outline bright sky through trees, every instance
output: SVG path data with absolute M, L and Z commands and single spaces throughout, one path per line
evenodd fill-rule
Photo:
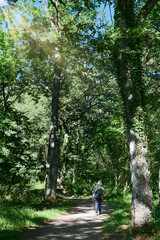
M 8 3 L 4 0 L 0 0 L 0 6 L 8 5 L 6 4 Z
M 1 7 L 7 4 L 6 1 L 2 0 L 0 0 L 0 5 Z
M 113 5 L 110 5 L 110 7 L 108 3 L 105 12 L 106 10 L 106 18 L 108 22 L 109 20 L 109 24 L 112 24 L 113 22 L 113 18 L 114 12 Z M 8 5 L 7 1 L 5 0 L 0 0 L 0 7 L 2 7 Z M 100 11 L 103 11 L 104 10 L 104 6 L 103 5 L 100 7 Z M 39 5 L 39 3 L 37 0 L 37 5 Z

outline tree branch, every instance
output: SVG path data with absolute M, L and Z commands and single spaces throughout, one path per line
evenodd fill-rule
M 147 18 L 147 17 L 152 10 L 158 2 L 160 0 L 148 0 L 145 5 L 142 9 L 137 18 L 136 25 L 137 27 L 140 23 L 140 22 Z
M 110 16 L 112 24 L 113 26 L 113 21 L 111 9 L 111 2 L 109 2 L 109 8 Z
M 56 24 L 58 30 L 59 27 L 59 12 L 58 8 L 56 4 L 53 0 L 51 0 L 51 2 L 53 5 L 56 11 Z
M 49 19 L 52 27 L 53 29 L 57 30 L 57 29 L 53 21 L 53 19 L 50 14 L 49 10 L 47 6 L 46 0 L 40 1 L 42 0 L 38 0 L 39 2 L 43 4 L 44 8 Z

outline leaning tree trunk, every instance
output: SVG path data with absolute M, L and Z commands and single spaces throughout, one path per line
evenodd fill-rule
M 49 170 L 46 186 L 46 197 L 51 197 L 54 199 L 56 199 L 57 179 L 59 163 L 59 144 L 58 125 L 58 121 L 59 101 L 60 83 L 60 79 L 61 71 L 58 67 L 55 66 L 53 82 L 52 99 L 51 119 L 50 141 L 50 151 L 49 158 L 51 159 L 48 159 L 49 167 L 48 172 Z
M 130 0 L 117 0 L 115 8 L 115 24 L 119 29 L 119 37 L 116 42 L 117 46 L 116 50 L 115 59 L 117 71 L 117 76 L 119 83 L 124 104 L 125 119 L 127 128 L 127 132 L 128 142 L 130 154 L 130 163 L 132 187 L 132 204 L 131 213 L 132 217 L 131 221 L 132 229 L 143 226 L 151 217 L 153 206 L 153 201 L 152 192 L 150 184 L 150 170 L 147 151 L 147 139 L 145 131 L 145 116 L 144 107 L 143 90 L 142 72 L 140 50 L 140 38 L 139 40 L 136 34 L 135 19 L 133 8 L 134 1 Z

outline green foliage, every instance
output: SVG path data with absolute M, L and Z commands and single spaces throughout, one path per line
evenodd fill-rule
M 120 194 L 116 195 L 118 194 L 111 193 L 107 192 L 109 193 L 106 193 L 104 199 L 109 203 L 112 208 L 113 209 L 111 214 L 103 226 L 103 234 L 107 236 L 106 239 L 110 240 L 113 239 L 119 239 L 117 238 L 124 240 L 131 239 L 130 221 L 131 215 L 131 193 L 128 193 L 124 195 Z
M 159 227 L 160 217 L 159 213 L 159 209 L 158 207 L 154 216 L 149 223 L 146 223 L 146 225 L 136 231 L 132 232 L 131 229 L 130 225 L 131 211 L 131 193 L 122 194 L 118 194 L 118 195 L 113 192 L 113 193 L 107 191 L 104 198 L 110 205 L 113 209 L 111 214 L 103 226 L 103 235 L 108 237 L 104 238 L 109 240 L 116 239 L 129 240 L 148 238 L 146 239 L 154 240 L 158 239 L 160 229 Z M 154 201 L 156 207 L 156 201 Z
M 64 144 L 61 153 L 61 171 L 62 183 L 68 190 L 72 189 L 76 192 L 84 192 L 84 186 L 89 195 L 92 191 L 93 184 L 101 178 L 104 184 L 106 182 L 107 187 L 113 189 L 117 184 L 117 190 L 124 189 L 126 182 L 130 183 L 130 177 L 128 173 L 129 166 L 128 165 L 128 158 L 124 124 L 123 123 L 123 111 L 120 106 L 121 99 L 119 98 L 119 94 L 116 82 L 112 80 L 105 84 L 105 75 L 103 75 L 104 79 L 104 83 L 102 77 L 97 75 L 97 86 L 89 96 L 83 97 L 83 96 L 68 104 L 65 109 L 62 109 L 63 119 L 66 120 L 68 129 L 68 141 L 64 140 Z M 102 90 L 102 85 L 106 92 L 105 94 Z
M 70 209 L 74 205 L 71 201 L 58 198 L 57 202 L 50 201 L 44 198 L 44 189 L 33 189 L 15 188 L 10 194 L 5 196 L 3 191 L 3 195 L 1 195 L 0 202 L 0 239 L 14 239 L 11 237 L 20 236 L 26 232 L 21 230 L 26 227 L 31 226 L 35 226 L 39 225 L 42 221 L 47 220 L 54 218 L 59 215 L 64 213 Z
M 62 70 L 60 85 L 60 108 L 59 112 L 60 160 L 59 177 L 58 182 L 71 193 L 90 195 L 96 182 L 101 178 L 106 190 L 122 192 L 127 184 L 130 188 L 129 156 L 127 144 L 123 102 L 121 97 L 124 96 L 124 91 L 120 92 L 117 82 L 117 66 L 119 67 L 119 56 L 125 56 L 126 66 L 133 82 L 132 90 L 137 99 L 129 105 L 133 116 L 133 121 L 132 125 L 142 138 L 147 129 L 151 163 L 152 181 L 153 187 L 157 195 L 159 159 L 160 155 L 159 146 L 159 135 L 160 131 L 159 120 L 159 64 L 160 60 L 158 50 L 160 45 L 159 22 L 159 3 L 145 21 L 136 28 L 132 9 L 137 17 L 145 1 L 131 1 L 130 12 L 119 11 L 122 6 L 117 6 L 118 1 L 114 1 L 117 14 L 115 21 L 115 28 L 107 25 L 98 13 L 98 8 L 103 1 L 80 1 L 59 1 L 58 12 L 50 0 L 49 8 L 54 26 L 51 27 L 50 17 L 45 14 L 42 5 L 35 5 L 35 1 L 20 1 L 13 7 L 4 9 L 5 15 L 1 12 L 3 26 L 0 32 L 0 69 L 1 67 L 0 84 L 1 91 L 0 98 L 0 153 L 0 180 L 8 184 L 17 184 L 38 180 L 44 180 L 46 156 L 41 147 L 48 144 L 50 120 L 50 107 L 54 68 L 57 63 Z M 112 198 L 114 207 L 120 208 L 112 215 L 111 228 L 119 225 L 128 225 L 130 216 L 129 205 L 124 196 L 116 199 Z M 26 207 L 28 196 L 18 192 L 18 198 L 13 200 L 18 204 L 22 201 Z M 33 204 L 43 201 L 36 192 L 31 196 Z M 35 214 L 29 207 L 23 217 Z M 123 26 L 121 20 L 124 16 L 128 27 Z M 60 57 L 58 61 L 55 55 L 58 46 Z M 100 25 L 97 20 L 99 16 L 102 20 Z M 125 47 L 121 42 L 125 38 Z
M 15 106 L 17 110 L 21 112 L 30 119 L 30 121 L 32 128 L 32 132 L 29 139 L 28 140 L 29 147 L 27 150 L 31 160 L 32 160 L 32 164 L 29 167 L 30 177 L 33 176 L 33 180 L 39 179 L 39 180 L 43 181 L 45 177 L 46 152 L 48 150 L 43 148 L 45 147 L 47 148 L 49 136 L 49 130 L 48 126 L 50 125 L 50 104 L 49 99 L 42 95 L 39 95 L 39 99 L 34 100 L 30 95 L 26 94 L 22 96 L 21 97 L 21 102 L 19 103 L 15 103 Z M 23 141 L 26 141 L 25 137 Z
M 125 225 L 129 227 L 130 223 L 131 213 L 130 214 L 131 199 L 131 195 L 130 193 L 124 194 L 126 195 L 120 194 L 116 195 L 118 194 L 110 193 L 108 191 L 108 195 L 106 192 L 104 199 L 113 207 L 113 212 L 109 218 L 104 226 L 104 228 L 109 227 L 116 227 L 118 232 L 118 226 L 123 225 Z
M 2 184 L 3 183 L 12 185 L 21 182 L 21 185 L 29 181 L 39 179 L 44 180 L 45 172 L 45 165 L 46 157 L 45 153 L 41 146 L 48 143 L 48 127 L 50 118 L 48 112 L 48 101 L 45 97 L 41 96 L 39 103 L 35 103 L 29 95 L 24 95 L 26 96 L 21 97 L 21 103 L 15 103 L 15 108 L 10 108 L 7 114 L 3 115 L 3 111 L 2 113 L 1 130 L 0 134 L 1 138 L 0 147 L 1 151 L 0 156 L 1 161 L 0 163 L 1 175 L 0 175 Z
M 0 143 L 0 162 L 1 178 L 1 182 L 5 182 L 7 184 L 13 184 L 20 181 L 26 177 L 28 173 L 26 171 L 25 167 L 28 168 L 29 160 L 29 156 L 26 151 L 26 149 L 28 145 L 27 141 L 23 142 L 24 136 L 26 139 L 30 137 L 30 131 L 31 133 L 30 124 L 28 118 L 23 115 L 15 110 L 10 108 L 10 110 L 7 114 L 3 115 L 2 115 L 0 136 L 2 140 Z M 17 127 L 21 124 L 21 128 Z M 23 126 L 22 122 L 24 122 Z M 18 147 L 21 146 L 20 148 Z
M 86 179 L 83 180 L 82 175 L 81 177 L 80 175 L 78 180 L 76 175 L 76 181 L 74 184 L 73 179 L 72 173 L 73 175 L 73 170 L 70 171 L 68 171 L 68 175 L 67 173 L 65 184 L 62 186 L 67 189 L 67 194 L 69 194 L 77 196 L 82 196 L 80 195 L 86 196 L 90 196 L 92 195 L 93 187 L 94 187 L 90 179 L 87 183 Z M 79 180 L 81 181 L 78 181 Z

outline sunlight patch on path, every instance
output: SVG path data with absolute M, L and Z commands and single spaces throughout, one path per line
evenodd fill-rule
M 23 240 L 62 240 L 66 239 L 73 240 L 79 239 L 86 240 L 96 240 L 101 239 L 100 236 L 102 225 L 104 221 L 108 216 L 108 215 L 111 211 L 111 209 L 104 203 L 102 207 L 103 210 L 102 215 L 96 216 L 94 208 L 94 203 L 89 199 L 76 198 L 72 198 L 72 200 L 76 202 L 76 207 L 69 213 L 60 216 L 50 221 L 45 222 L 40 226 L 35 229 L 29 230 L 27 235 L 28 236 L 20 239 Z

